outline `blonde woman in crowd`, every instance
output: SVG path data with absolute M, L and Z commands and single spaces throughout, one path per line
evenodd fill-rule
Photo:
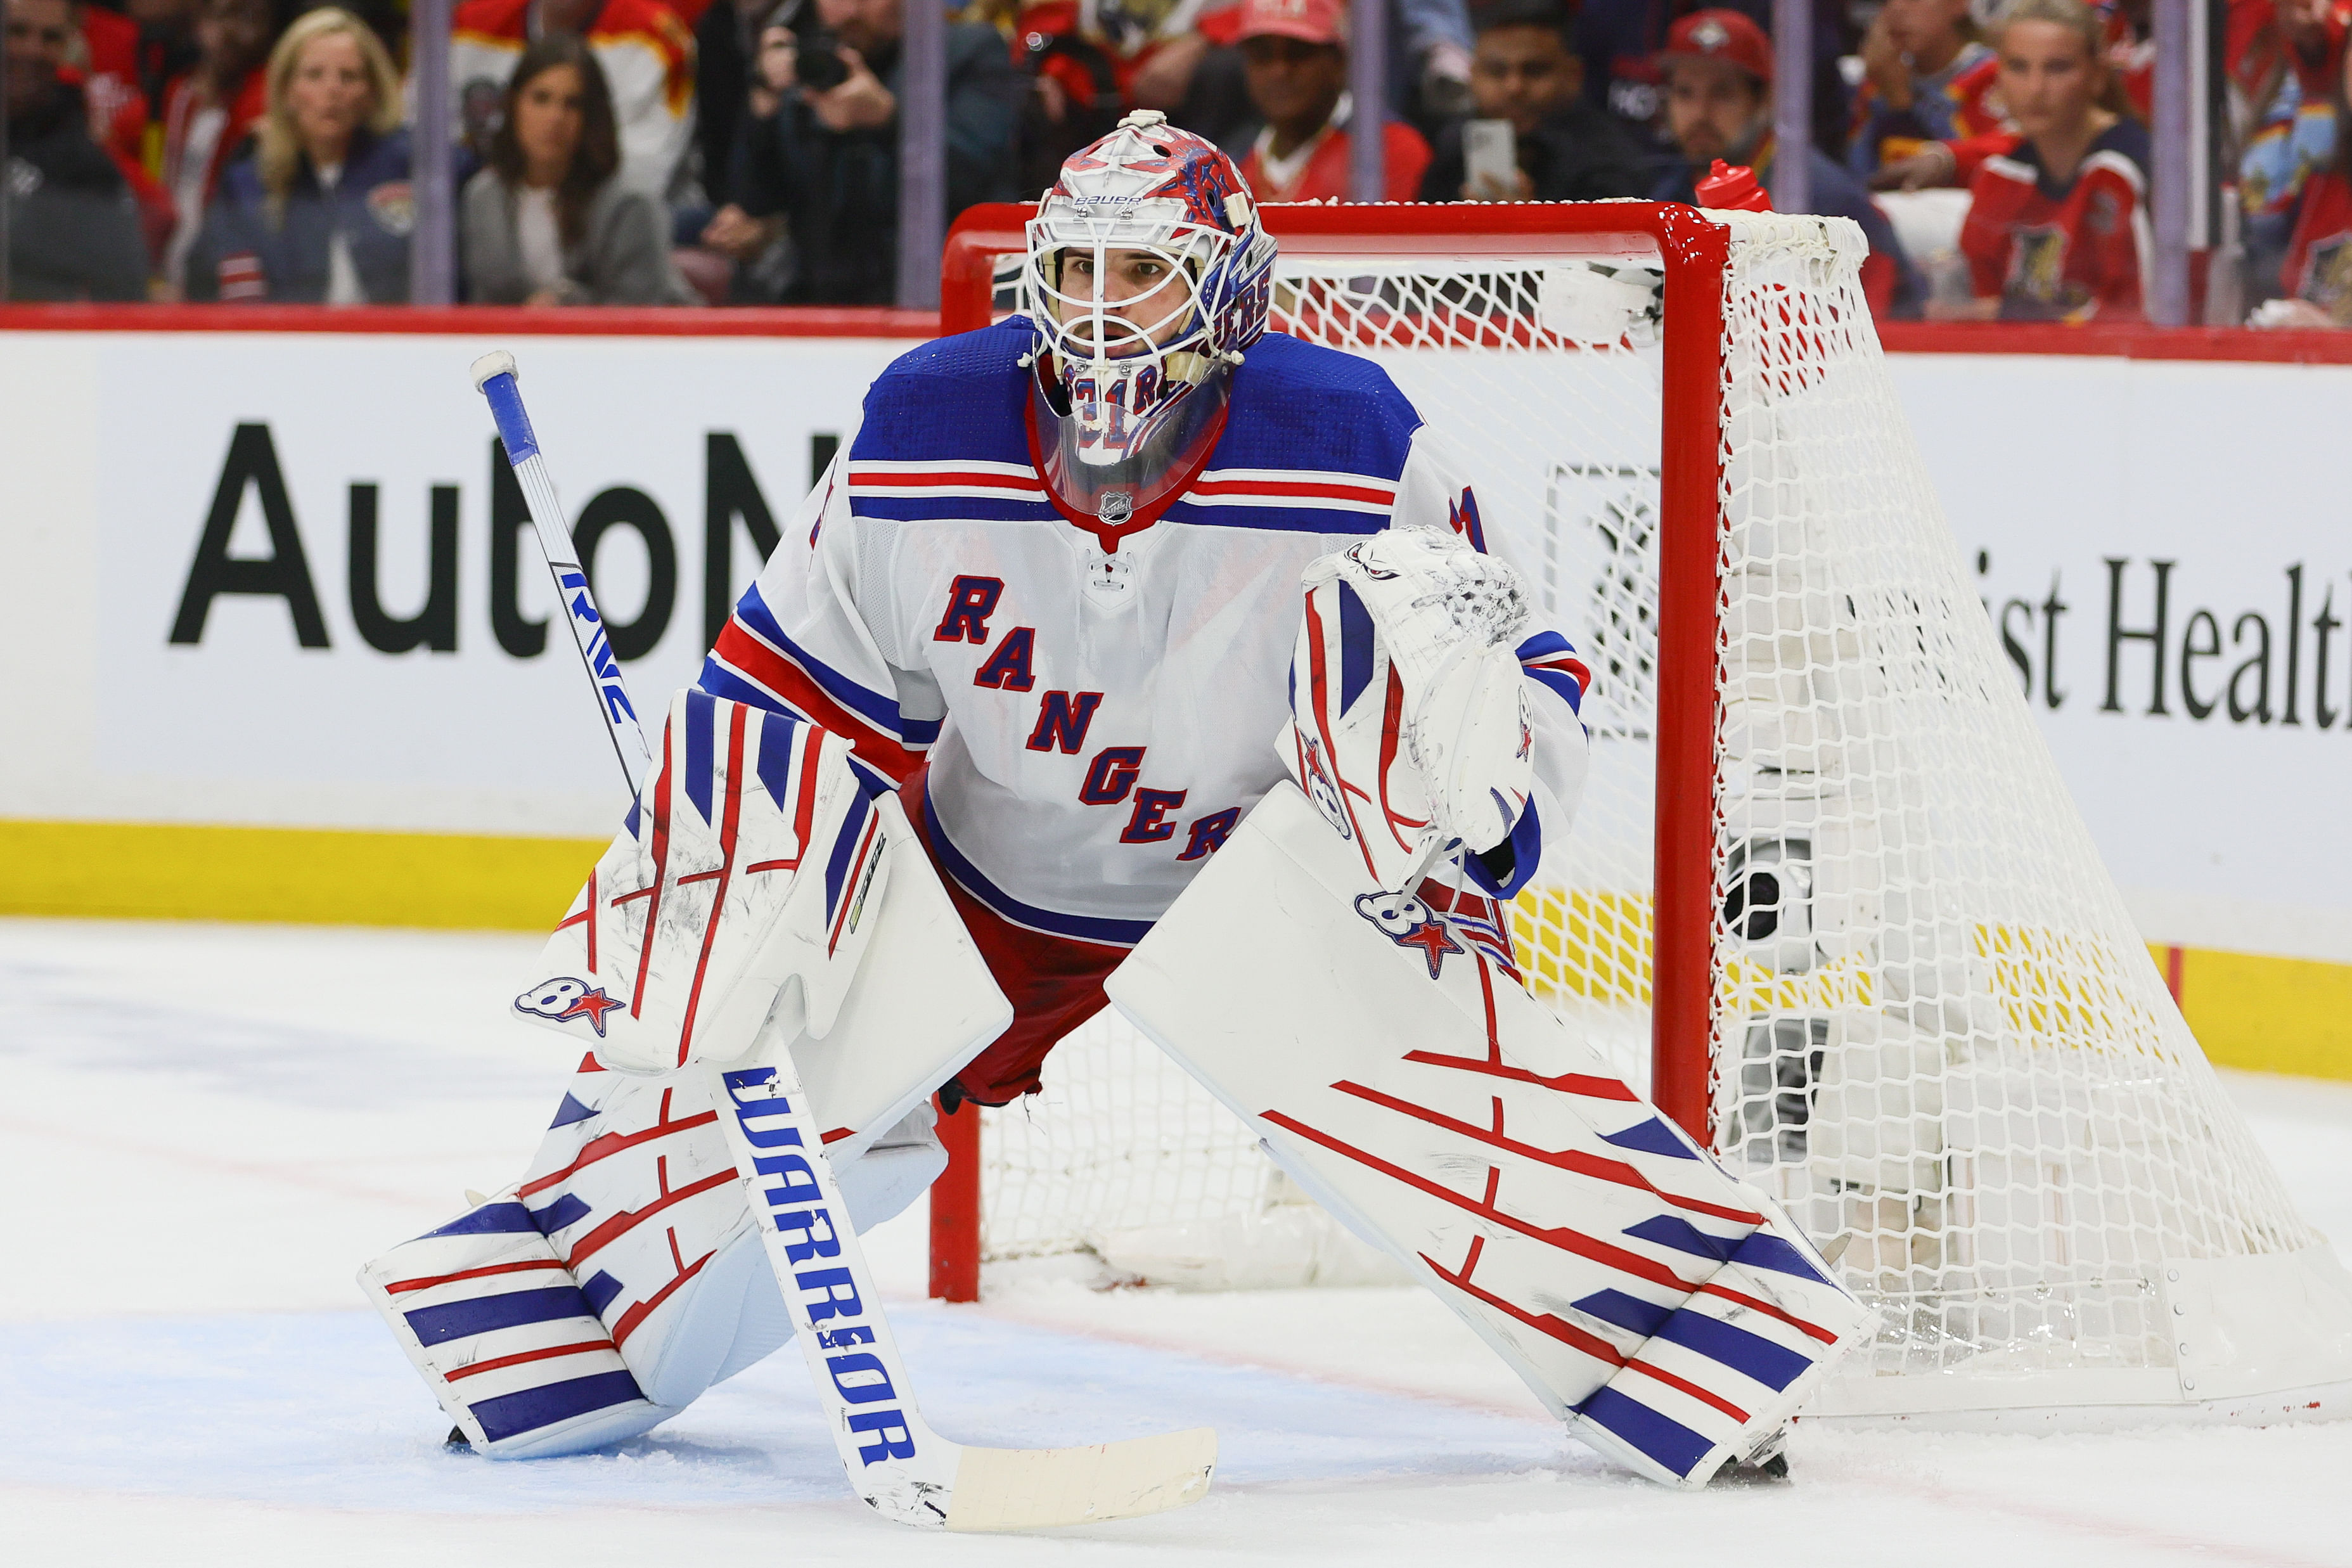
M 2108 62 L 2104 21 L 2079 0 L 2012 0 L 1993 27 L 2000 92 L 2021 138 L 2014 152 L 1985 159 L 1971 184 L 1971 205 L 1960 237 L 1976 298 L 1933 312 L 1965 319 L 2047 320 L 2137 319 L 2142 312 L 2142 284 L 2150 247 L 2146 206 L 2149 142 Z
M 408 296 L 409 242 L 415 214 L 399 80 L 383 44 L 359 17 L 332 6 L 307 12 L 289 26 L 271 53 L 267 69 L 267 110 L 243 155 L 225 171 L 187 274 L 189 298 L 344 304 L 405 302 Z

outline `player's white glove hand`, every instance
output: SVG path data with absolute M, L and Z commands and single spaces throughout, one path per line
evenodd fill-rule
M 1426 793 L 1431 817 L 1419 859 L 1423 867 L 1455 840 L 1473 852 L 1493 848 L 1508 837 L 1533 790 L 1532 731 L 1516 647 L 1525 632 L 1529 614 L 1522 581 L 1516 570 L 1438 528 L 1414 527 L 1386 531 L 1310 564 L 1302 579 L 1310 595 L 1328 584 L 1345 584 L 1362 603 L 1402 689 L 1401 742 Z

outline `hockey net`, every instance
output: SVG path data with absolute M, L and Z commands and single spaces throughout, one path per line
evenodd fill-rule
M 1882 1315 L 1882 1331 L 1817 1403 L 1838 1414 L 2193 1405 L 2352 1377 L 2343 1275 L 2256 1148 L 2168 995 L 2007 671 L 1910 439 L 1859 286 L 1860 233 L 1843 222 L 1600 204 L 1554 209 L 1553 232 L 1414 234 L 1415 208 L 1268 209 L 1285 250 L 1275 307 L 1280 329 L 1375 359 L 1466 458 L 1491 547 L 1524 570 L 1544 614 L 1590 663 L 1592 769 L 1573 833 L 1516 905 L 1513 932 L 1532 987 L 1736 1169 L 1779 1194 Z M 1048 1059 L 1045 1094 L 982 1119 L 981 1249 L 991 1263 L 1075 1255 L 1108 1275 L 1204 1288 L 1372 1281 L 1391 1267 L 1329 1226 L 1259 1152 L 1245 1128 L 1112 1013 L 1095 1020 Z M 2255 1372 L 2231 1346 L 2260 1325 L 2279 1352 Z M 1671 607 L 1675 574 L 1700 612 Z M 1679 893 L 1660 874 L 1681 846 Z

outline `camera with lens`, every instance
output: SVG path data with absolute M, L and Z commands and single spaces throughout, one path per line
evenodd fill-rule
M 841 85 L 850 75 L 850 67 L 840 52 L 838 39 L 831 30 L 818 26 L 797 31 L 797 57 L 795 74 L 800 84 L 815 92 L 826 92 Z

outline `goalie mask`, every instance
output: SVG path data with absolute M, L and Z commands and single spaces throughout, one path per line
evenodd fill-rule
M 1035 326 L 1034 400 L 1042 473 L 1058 501 L 1082 518 L 1098 520 L 1105 538 L 1149 523 L 1199 468 L 1222 426 L 1232 367 L 1265 330 L 1275 244 L 1257 223 L 1254 203 L 1232 159 L 1203 139 L 1169 126 L 1155 111 L 1137 111 L 1109 135 L 1072 155 L 1028 226 L 1023 306 Z

